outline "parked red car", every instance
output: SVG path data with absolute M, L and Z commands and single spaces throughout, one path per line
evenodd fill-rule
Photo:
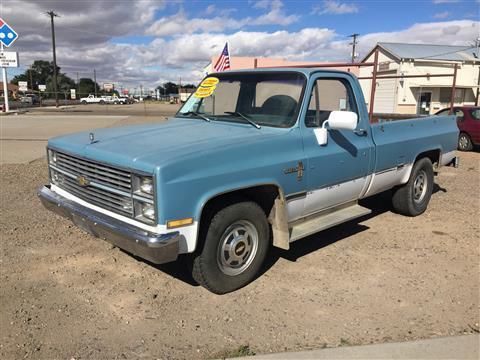
M 480 145 L 480 107 L 468 106 L 455 106 L 453 109 L 453 114 L 457 116 L 457 125 L 460 131 L 458 142 L 458 149 L 462 151 L 469 151 L 473 149 L 474 145 Z M 443 109 L 436 113 L 436 115 L 448 115 L 450 110 L 448 107 L 447 109 Z

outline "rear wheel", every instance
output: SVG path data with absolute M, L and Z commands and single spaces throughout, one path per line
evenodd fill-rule
M 471 151 L 473 148 L 473 144 L 468 134 L 462 132 L 462 133 L 459 134 L 458 145 L 458 149 L 462 151 Z
M 421 158 L 414 165 L 408 182 L 394 190 L 392 201 L 393 207 L 396 212 L 408 216 L 416 216 L 422 214 L 426 209 L 430 200 L 433 188 L 433 168 L 431 160 L 428 158 Z
M 88 104 L 87 103 L 87 101 L 83 100 L 81 103 L 84 105 Z
M 214 215 L 206 231 L 203 249 L 193 260 L 192 276 L 198 283 L 214 293 L 222 294 L 236 290 L 250 283 L 257 275 L 264 261 L 269 247 L 270 229 L 264 211 L 254 202 L 244 201 L 225 207 Z

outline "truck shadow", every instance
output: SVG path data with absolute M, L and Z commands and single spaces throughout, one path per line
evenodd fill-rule
M 265 273 L 281 258 L 294 262 L 298 259 L 311 253 L 333 244 L 341 240 L 345 240 L 354 235 L 360 233 L 369 229 L 369 227 L 360 223 L 386 212 L 392 212 L 393 210 L 391 202 L 392 192 L 389 190 L 368 198 L 359 201 L 359 204 L 373 211 L 369 214 L 320 232 L 307 237 L 298 241 L 291 243 L 289 250 L 283 250 L 278 248 L 272 247 L 259 276 L 261 276 Z M 444 193 L 448 191 L 435 183 L 434 184 L 432 193 L 442 192 Z
M 284 250 L 277 248 L 272 248 L 262 270 L 262 274 L 266 272 L 281 258 L 294 262 L 300 258 L 311 253 L 333 244 L 341 240 L 345 240 L 354 235 L 360 233 L 369 229 L 369 227 L 360 223 L 385 212 L 392 210 L 391 205 L 391 193 L 388 191 L 360 201 L 360 205 L 372 210 L 372 213 L 314 234 L 298 241 L 291 243 L 289 250 Z
M 292 243 L 289 250 L 283 250 L 278 248 L 272 247 L 262 268 L 257 277 L 260 277 L 267 272 L 281 258 L 294 262 L 298 259 L 304 256 L 342 240 L 346 240 L 353 235 L 360 233 L 369 229 L 369 227 L 360 223 L 386 212 L 392 211 L 391 198 L 391 191 L 387 191 L 360 201 L 359 204 L 373 211 L 369 214 L 312 235 L 304 239 Z M 192 286 L 199 286 L 191 276 L 191 266 L 188 255 L 182 255 L 174 262 L 158 265 L 149 262 L 139 258 L 137 260 L 144 262 L 156 269 L 161 271 Z M 447 190 L 434 183 L 433 193 L 442 192 L 447 192 Z

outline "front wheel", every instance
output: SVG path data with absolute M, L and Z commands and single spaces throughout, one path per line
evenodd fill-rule
M 268 251 L 270 239 L 270 229 L 264 212 L 256 203 L 245 201 L 228 206 L 217 212 L 213 217 L 206 233 L 203 249 L 193 260 L 192 276 L 200 284 L 215 294 L 224 294 L 240 288 L 251 282 L 257 275 L 263 263 Z
M 458 149 L 461 151 L 471 151 L 473 148 L 473 144 L 470 138 L 467 134 L 462 132 L 462 133 L 459 134 L 458 145 Z
M 422 158 L 414 164 L 410 177 L 407 183 L 395 189 L 393 194 L 392 201 L 393 207 L 396 212 L 408 216 L 416 216 L 422 214 L 426 209 L 430 200 L 433 189 L 433 178 L 434 178 L 432 162 L 429 158 Z

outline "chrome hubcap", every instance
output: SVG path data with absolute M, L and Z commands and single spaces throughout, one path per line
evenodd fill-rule
M 467 140 L 466 136 L 462 135 L 459 140 L 459 144 L 461 149 L 463 149 L 467 148 L 468 144 L 468 138 Z
M 217 262 L 220 269 L 223 273 L 230 276 L 234 276 L 239 274 L 246 270 L 250 265 L 255 257 L 258 247 L 258 233 L 254 225 L 250 222 L 246 220 L 241 220 L 232 224 L 224 231 L 219 244 L 217 255 Z
M 427 175 L 425 171 L 421 170 L 418 174 L 414 181 L 413 188 L 414 202 L 418 203 L 422 202 L 424 198 L 427 191 Z

